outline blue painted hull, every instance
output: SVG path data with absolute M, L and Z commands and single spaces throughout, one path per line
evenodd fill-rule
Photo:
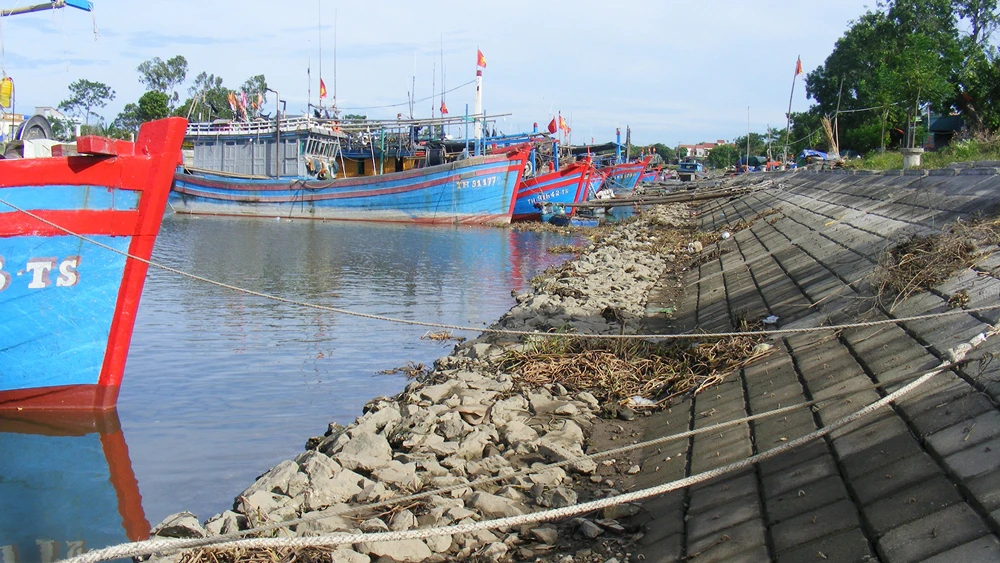
M 3 344 L 3 364 L 0 368 L 0 391 L 75 385 L 97 385 L 125 267 L 125 257 L 95 245 L 82 243 L 76 236 L 26 236 L 0 239 L 0 254 L 4 260 L 4 269 L 11 277 L 8 287 L 0 295 L 0 308 L 8 319 L 0 325 L 0 340 Z M 132 237 L 92 236 L 93 240 L 122 252 L 128 251 Z
M 265 216 L 333 220 L 351 220 L 438 224 L 473 224 L 510 221 L 514 200 L 525 162 L 526 151 L 506 156 L 476 157 L 443 165 L 373 176 L 338 179 L 328 181 L 289 179 L 252 179 L 179 171 L 175 176 L 170 203 L 175 212 L 197 214 Z
M 522 182 L 515 204 L 512 219 L 516 221 L 541 220 L 541 204 L 549 203 L 569 208 L 568 213 L 572 213 L 571 204 L 584 201 L 586 197 L 588 181 L 591 176 L 591 168 L 589 164 L 583 163 L 574 163 L 559 171 L 547 173 Z

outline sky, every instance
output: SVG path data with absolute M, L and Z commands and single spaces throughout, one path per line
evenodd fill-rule
M 560 111 L 572 129 L 572 144 L 613 141 L 616 128 L 631 128 L 633 144 L 663 143 L 670 146 L 727 140 L 771 127 L 784 128 L 797 56 L 807 72 L 822 64 L 852 21 L 867 11 L 873 0 L 747 2 L 743 0 L 632 0 L 626 3 L 586 0 L 476 2 L 453 0 L 342 2 L 334 0 L 164 0 L 94 0 L 93 14 L 69 8 L 0 19 L 3 72 L 14 80 L 17 113 L 32 113 L 34 106 L 56 106 L 69 96 L 68 85 L 79 78 L 106 83 L 117 93 L 115 99 L 97 112 L 110 122 L 126 103 L 137 101 L 144 91 L 135 68 L 145 60 L 183 55 L 188 61 L 188 81 L 180 90 L 182 101 L 199 71 L 222 76 L 227 87 L 237 89 L 247 78 L 261 73 L 286 102 L 289 115 L 304 112 L 309 101 L 317 103 L 320 64 L 330 103 L 335 92 L 340 109 L 377 118 L 394 118 L 399 111 L 408 116 L 408 93 L 414 89 L 415 117 L 428 117 L 439 109 L 443 67 L 447 106 L 453 116 L 473 110 L 477 47 L 484 54 L 483 109 L 489 114 L 510 114 L 498 119 L 497 130 L 506 133 L 529 131 L 535 122 L 542 128 Z M 791 111 L 805 111 L 810 105 L 801 74 L 795 82 Z M 3 10 L 46 0 L 0 0 Z

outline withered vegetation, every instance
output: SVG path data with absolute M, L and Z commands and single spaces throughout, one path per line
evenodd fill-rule
M 333 548 L 279 548 L 275 549 L 265 548 L 207 548 L 185 552 L 181 555 L 179 563 L 333 563 Z
M 916 293 L 928 290 L 942 283 L 958 272 L 973 265 L 983 254 L 982 247 L 1000 243 L 1000 220 L 979 220 L 968 223 L 956 223 L 946 231 L 925 235 L 916 235 L 904 240 L 880 254 L 872 274 L 872 284 L 879 298 L 890 303 L 890 308 Z M 959 307 L 965 303 L 955 303 Z
M 532 349 L 510 352 L 501 360 L 501 369 L 512 374 L 520 386 L 531 387 L 558 383 L 572 391 L 588 391 L 603 402 L 622 402 L 638 396 L 663 404 L 671 398 L 687 393 L 697 394 L 724 379 L 753 360 L 768 354 L 770 346 L 761 346 L 764 336 L 748 335 L 722 338 L 706 338 L 702 341 L 665 344 L 636 340 L 585 339 L 563 336 L 540 342 Z

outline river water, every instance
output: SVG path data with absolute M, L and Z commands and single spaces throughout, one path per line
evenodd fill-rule
M 122 431 L 71 437 L 65 432 L 0 432 L 0 448 L 16 453 L 0 462 L 0 529 L 0 562 L 45 561 L 123 541 L 177 511 L 190 510 L 202 520 L 231 507 L 234 497 L 274 464 L 300 454 L 308 437 L 321 435 L 329 422 L 350 423 L 370 398 L 398 393 L 407 383 L 405 375 L 379 373 L 410 364 L 427 364 L 449 353 L 455 343 L 421 339 L 431 328 L 366 319 L 276 301 L 150 268 L 137 318 L 116 419 L 100 423 Z M 409 320 L 479 327 L 490 325 L 515 303 L 510 292 L 524 290 L 533 275 L 568 258 L 545 251 L 548 246 L 583 242 L 563 235 L 488 228 L 441 228 L 371 224 L 166 215 L 152 260 L 205 278 L 293 301 Z M 456 333 L 473 339 L 477 333 Z

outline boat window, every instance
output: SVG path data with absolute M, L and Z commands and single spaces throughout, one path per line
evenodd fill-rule
M 357 173 L 360 177 L 361 176 L 365 175 L 365 162 L 367 162 L 363 160 L 359 160 L 358 162 L 357 160 Z

